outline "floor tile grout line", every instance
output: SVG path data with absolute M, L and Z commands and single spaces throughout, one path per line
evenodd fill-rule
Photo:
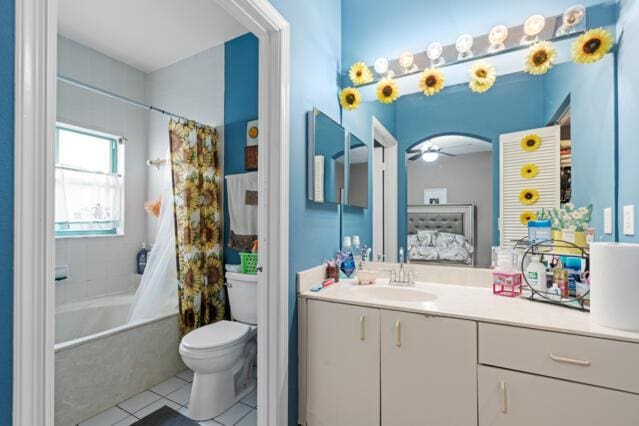
M 251 414 L 254 409 L 251 409 L 244 415 L 234 423 L 234 426 L 238 425 L 244 418 L 250 414 Z M 242 404 L 245 405 L 247 404 Z

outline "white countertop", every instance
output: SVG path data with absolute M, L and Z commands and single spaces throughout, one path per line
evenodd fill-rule
M 378 279 L 376 285 L 360 286 L 353 280 L 340 279 L 339 283 L 327 287 L 318 292 L 305 291 L 299 294 L 303 298 L 411 312 L 451 317 L 552 331 L 610 339 L 639 343 L 639 332 L 623 331 L 597 325 L 591 321 L 590 313 L 545 303 L 531 301 L 518 297 L 513 298 L 495 295 L 490 288 L 430 283 L 417 283 L 413 291 L 425 291 L 437 297 L 433 300 L 425 301 L 404 301 L 373 298 L 368 295 L 358 294 L 357 288 L 372 287 L 388 287 L 386 279 Z

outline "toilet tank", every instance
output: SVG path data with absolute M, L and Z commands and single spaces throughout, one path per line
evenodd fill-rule
M 257 325 L 257 275 L 253 275 L 231 272 L 226 272 L 226 281 L 228 292 L 229 302 L 231 309 L 231 314 L 234 320 L 249 324 Z

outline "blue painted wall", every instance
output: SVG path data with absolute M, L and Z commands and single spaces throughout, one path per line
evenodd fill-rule
M 333 254 L 339 243 L 339 218 L 337 206 L 317 204 L 307 200 L 306 177 L 306 112 L 316 107 L 339 123 L 339 104 L 337 98 L 337 85 L 341 54 L 341 0 L 317 0 L 311 1 L 289 0 L 271 0 L 271 2 L 289 23 L 291 30 L 290 137 L 290 206 L 289 219 L 290 223 L 289 296 L 290 305 L 289 370 L 289 425 L 297 425 L 298 392 L 297 349 L 297 310 L 295 273 L 316 265 Z
M 471 92 L 466 84 L 457 85 L 445 89 L 438 96 L 426 97 L 420 93 L 404 96 L 397 101 L 396 134 L 399 144 L 399 152 L 400 158 L 398 172 L 399 189 L 398 194 L 398 203 L 399 241 L 406 241 L 406 210 L 407 206 L 406 179 L 406 162 L 402 157 L 404 152 L 420 141 L 438 135 L 454 133 L 472 135 L 491 141 L 493 145 L 493 212 L 499 212 L 499 148 L 498 143 L 500 134 L 538 127 L 543 124 L 543 106 L 540 94 L 543 89 L 543 80 L 530 78 L 522 73 L 499 77 L 490 91 L 480 95 Z M 499 235 L 495 216 L 493 223 L 493 233 L 494 241 L 498 241 Z M 505 99 L 519 99 L 523 102 L 504 102 Z
M 639 46 L 639 2 L 632 0 L 622 0 L 620 12 L 618 64 L 618 87 L 619 165 L 619 194 L 618 217 L 619 223 L 623 223 L 623 205 L 636 205 L 636 215 L 639 208 L 639 168 L 636 164 L 639 160 L 639 57 L 637 53 L 637 46 Z M 639 232 L 634 236 L 624 236 L 622 227 L 620 227 L 620 241 L 639 243 Z
M 0 425 L 10 425 L 12 417 L 12 334 L 13 292 L 13 190 L 14 136 L 13 132 L 14 126 L 14 5 L 14 0 L 3 0 L 0 5 L 0 53 L 0 110 L 0 126 L 3 130 L 0 137 L 0 197 L 4 203 L 0 219 L 0 290 L 2 294 L 0 301 L 0 345 L 4 350 L 0 354 Z
M 453 43 L 459 35 L 464 33 L 477 34 L 487 33 L 493 25 L 502 24 L 510 26 L 520 24 L 529 16 L 535 13 L 547 15 L 561 14 L 565 9 L 576 2 L 572 0 L 551 0 L 519 1 L 485 0 L 480 3 L 472 0 L 451 0 L 436 2 L 420 0 L 405 0 L 393 2 L 382 0 L 342 0 L 343 33 L 342 59 L 345 70 L 354 62 L 362 60 L 372 64 L 377 57 L 384 56 L 391 58 L 397 57 L 403 50 L 423 51 L 431 41 L 439 41 L 445 44 Z M 588 6 L 603 4 L 596 16 L 589 16 L 589 25 L 600 25 L 600 18 L 607 22 L 615 13 L 614 0 L 584 0 L 577 2 Z
M 258 115 L 259 47 L 259 41 L 254 35 L 249 33 L 225 43 L 225 63 L 224 120 L 224 176 L 246 172 L 244 165 L 244 149 L 246 145 L 246 128 L 247 122 L 256 119 Z M 240 260 L 238 253 L 227 246 L 230 233 L 230 220 L 228 212 L 228 196 L 225 190 L 224 195 L 224 263 L 239 264 Z
M 369 165 L 372 165 L 372 149 L 373 145 L 372 132 L 373 116 L 392 134 L 395 135 L 395 104 L 388 105 L 384 105 L 378 102 L 365 102 L 355 111 L 348 111 L 344 110 L 342 113 L 342 125 L 346 130 L 354 135 L 368 145 L 369 149 Z M 342 230 L 344 236 L 349 236 L 358 235 L 360 238 L 360 244 L 368 247 L 372 247 L 372 183 L 373 176 L 372 171 L 372 166 L 369 166 L 369 183 L 368 194 L 369 208 L 365 209 L 357 207 L 344 206 L 342 212 Z

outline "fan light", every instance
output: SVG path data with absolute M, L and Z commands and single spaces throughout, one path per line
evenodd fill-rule
M 503 25 L 497 25 L 490 30 L 489 35 L 489 40 L 491 44 L 489 48 L 489 52 L 495 52 L 504 49 L 505 47 L 504 43 L 507 38 L 508 34 L 508 28 Z
M 426 162 L 432 162 L 436 161 L 439 157 L 439 153 L 434 151 L 427 151 L 422 154 L 422 160 Z
M 531 16 L 525 21 L 524 26 L 524 30 L 525 36 L 521 39 L 521 44 L 526 45 L 531 44 L 538 41 L 538 36 L 543 30 L 545 26 L 545 17 L 541 15 L 537 14 Z
M 472 57 L 473 55 L 471 50 L 473 45 L 474 39 L 470 34 L 464 34 L 459 36 L 456 42 L 456 48 L 459 53 L 458 55 L 458 59 L 462 59 Z
M 387 73 L 389 68 L 389 60 L 383 57 L 379 57 L 374 63 L 374 68 L 377 73 L 381 75 L 383 75 Z
M 445 61 L 442 55 L 443 51 L 443 47 L 441 43 L 437 42 L 434 42 L 429 44 L 427 48 L 427 55 L 431 62 L 432 66 L 437 66 L 442 65 Z

